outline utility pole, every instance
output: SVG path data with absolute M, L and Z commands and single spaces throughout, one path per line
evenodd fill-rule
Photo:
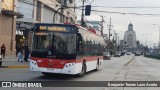
M 118 39 L 118 35 L 114 30 L 114 39 L 116 40 L 113 40 L 115 44 L 115 51 L 118 50 L 118 44 L 117 43 Z
M 84 4 L 86 0 L 82 0 L 82 9 L 81 22 L 81 26 L 84 27 Z
M 159 26 L 159 38 L 158 45 L 160 51 L 160 24 L 152 24 L 158 26 Z
M 63 23 L 64 21 L 63 15 L 64 13 L 64 7 L 67 0 L 61 0 L 61 13 L 60 22 Z
M 110 42 L 111 30 L 113 29 L 110 29 L 114 26 L 111 24 L 111 16 L 110 18 L 110 24 L 108 25 L 109 29 L 109 38 L 108 49 L 110 52 Z
M 120 39 L 119 35 L 117 38 L 118 38 L 117 44 L 119 45 L 119 37 Z
M 104 27 L 103 26 L 104 20 L 104 16 L 101 16 L 102 19 L 101 24 L 101 36 L 103 36 L 103 31 Z
M 142 34 L 146 36 L 146 46 L 148 46 L 147 43 L 148 45 L 147 36 L 152 35 L 153 34 Z

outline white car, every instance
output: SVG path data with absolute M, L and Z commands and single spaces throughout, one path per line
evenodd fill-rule
M 132 53 L 128 52 L 125 54 L 129 55 Z
M 107 60 L 111 60 L 111 56 L 109 52 L 104 52 L 103 55 L 104 59 Z
M 121 55 L 121 53 L 120 52 L 116 52 L 114 55 L 114 57 L 120 57 Z

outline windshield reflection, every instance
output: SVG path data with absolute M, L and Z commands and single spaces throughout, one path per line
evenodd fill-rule
M 33 47 L 33 52 L 44 52 L 48 53 L 49 51 L 49 55 L 56 54 L 67 54 L 71 55 L 76 54 L 76 34 L 70 33 L 53 33 L 49 32 L 51 33 L 35 33 Z

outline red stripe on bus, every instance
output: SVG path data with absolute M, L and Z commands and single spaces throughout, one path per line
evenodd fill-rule
M 38 58 L 32 57 L 29 59 L 36 61 L 38 65 L 38 67 L 52 68 L 56 68 L 63 69 L 66 64 L 69 63 L 81 63 L 85 60 L 87 62 L 98 60 L 98 59 L 101 60 L 103 59 L 103 56 L 88 56 L 81 58 L 80 56 L 79 60 L 74 59 L 76 60 L 69 60 L 61 59 L 57 59 L 43 58 Z

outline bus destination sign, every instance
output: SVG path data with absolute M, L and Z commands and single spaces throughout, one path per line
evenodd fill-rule
M 66 31 L 66 27 L 54 26 L 39 26 L 39 30 L 45 30 L 52 31 L 56 31 L 65 32 Z

